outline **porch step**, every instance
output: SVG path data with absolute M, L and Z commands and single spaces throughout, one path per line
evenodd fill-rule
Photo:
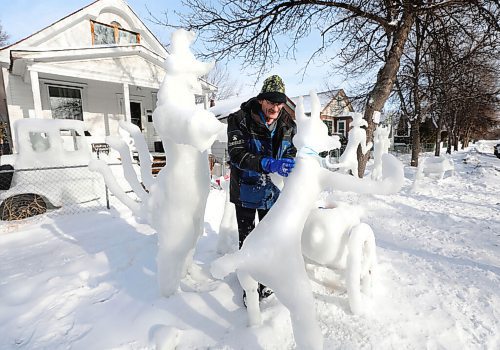
M 164 155 L 160 155 L 156 154 L 158 155 L 153 155 L 152 169 L 152 173 L 153 175 L 157 175 L 160 171 L 166 164 L 166 156 Z

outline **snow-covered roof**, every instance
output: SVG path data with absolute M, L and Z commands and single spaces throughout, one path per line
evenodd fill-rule
M 322 92 L 317 94 L 320 101 L 321 108 L 324 109 L 333 98 L 338 94 L 340 90 L 332 90 L 330 91 Z M 304 110 L 306 114 L 311 112 L 311 100 L 309 94 L 305 95 L 301 95 L 292 97 L 289 98 L 297 105 L 300 97 L 303 97 L 303 100 Z
M 254 96 L 246 94 L 243 95 L 232 97 L 228 99 L 215 101 L 215 105 L 209 109 L 218 119 L 222 119 L 226 117 L 230 114 L 235 112 L 239 110 L 242 103 L 247 101 Z

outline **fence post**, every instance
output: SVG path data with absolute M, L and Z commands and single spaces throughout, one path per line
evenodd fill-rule
M 106 206 L 108 210 L 110 209 L 110 205 L 109 198 L 108 188 L 105 182 L 105 192 L 106 202 Z M 96 151 L 97 155 L 97 159 L 100 159 L 100 149 L 97 149 Z

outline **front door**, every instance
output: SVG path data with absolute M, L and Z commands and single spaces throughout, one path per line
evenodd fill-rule
M 141 103 L 137 102 L 130 102 L 130 106 L 131 120 L 132 123 L 138 126 L 141 131 L 143 130 L 142 125 L 141 114 Z

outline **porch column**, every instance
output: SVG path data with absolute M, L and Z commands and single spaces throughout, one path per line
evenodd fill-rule
M 40 89 L 38 72 L 33 70 L 30 70 L 30 78 L 34 104 L 34 113 L 35 113 L 34 117 L 37 118 L 43 118 L 42 105 L 41 100 Z
M 204 93 L 204 109 L 209 109 L 210 105 L 209 94 L 210 92 L 209 91 Z
M 123 83 L 124 102 L 125 120 L 126 121 L 131 122 L 130 100 L 129 89 L 129 84 L 127 83 Z

